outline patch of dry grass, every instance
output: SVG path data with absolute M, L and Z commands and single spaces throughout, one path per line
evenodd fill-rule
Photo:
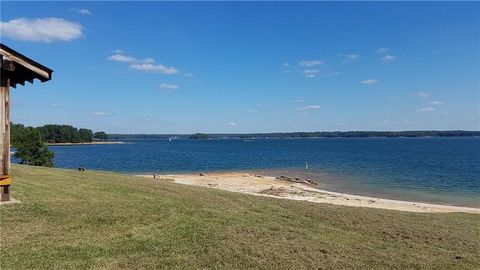
M 0 264 L 2 269 L 151 269 L 156 268 L 179 269 L 409 269 L 480 269 L 480 216 L 471 214 L 422 214 L 376 209 L 347 207 L 252 196 L 112 173 L 86 172 L 14 165 L 13 170 L 13 196 L 24 203 L 0 206 L 1 245 Z

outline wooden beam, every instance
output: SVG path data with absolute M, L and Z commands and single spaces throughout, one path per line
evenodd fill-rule
M 0 175 L 5 176 L 10 175 L 10 91 L 9 87 L 10 83 L 10 79 L 2 73 L 0 88 L 0 151 L 1 149 L 0 158 Z M 0 193 L 0 201 L 9 201 L 10 197 L 9 186 L 2 186 Z
M 45 80 L 50 80 L 51 78 L 49 73 L 33 65 L 14 55 L 2 49 L 1 48 L 0 52 L 3 56 L 9 60 L 16 62 L 25 67 L 31 70 L 36 73 L 45 78 Z

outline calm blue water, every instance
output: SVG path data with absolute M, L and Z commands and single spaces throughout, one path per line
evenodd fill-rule
M 141 140 L 130 141 L 126 144 L 107 145 L 52 146 L 48 147 L 55 152 L 55 167 L 70 168 L 84 167 L 88 169 L 126 172 L 131 173 L 201 172 L 212 171 L 263 171 L 273 175 L 285 174 L 290 175 L 306 176 L 319 182 L 322 189 L 381 197 L 474 206 L 480 207 L 480 138 L 323 138 L 319 139 L 283 139 L 243 141 L 230 139 L 226 140 Z M 305 161 L 309 163 L 310 171 L 305 171 Z

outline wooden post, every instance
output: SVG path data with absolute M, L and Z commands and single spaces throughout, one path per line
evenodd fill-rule
M 10 168 L 10 92 L 10 86 L 14 87 L 18 84 L 24 85 L 27 82 L 33 83 L 34 79 L 38 79 L 43 82 L 51 79 L 52 70 L 26 57 L 1 43 L 0 44 L 0 201 L 10 201 L 10 187 L 11 183 Z
M 10 79 L 4 74 L 2 74 L 0 89 L 0 147 L 1 151 L 0 156 L 0 176 L 10 176 L 10 91 L 9 87 L 10 83 Z M 6 185 L 1 187 L 0 194 L 0 201 L 10 201 L 10 185 Z

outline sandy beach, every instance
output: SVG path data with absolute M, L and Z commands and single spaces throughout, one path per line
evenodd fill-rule
M 316 188 L 312 185 L 301 183 L 295 183 L 277 179 L 271 176 L 234 172 L 227 173 L 187 174 L 152 175 L 137 175 L 141 177 L 153 178 L 157 181 L 168 181 L 180 184 L 191 185 L 213 188 L 259 196 L 263 196 L 294 200 L 306 201 L 318 203 L 327 203 L 346 206 L 378 208 L 403 211 L 440 213 L 451 212 L 460 212 L 480 214 L 480 208 L 463 207 L 434 204 L 405 201 L 385 199 L 332 192 Z

